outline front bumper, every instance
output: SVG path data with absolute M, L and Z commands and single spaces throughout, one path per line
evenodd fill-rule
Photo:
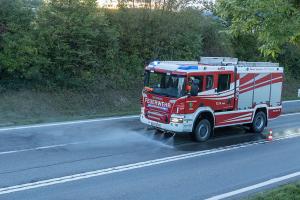
M 172 123 L 166 124 L 162 123 L 147 119 L 144 114 L 141 114 L 140 117 L 141 122 L 148 125 L 152 126 L 156 128 L 168 131 L 178 133 L 185 133 L 192 132 L 192 123 L 189 122 L 191 121 L 186 120 L 185 119 L 183 123 Z

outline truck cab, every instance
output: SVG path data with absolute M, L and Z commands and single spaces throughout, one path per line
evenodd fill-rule
M 208 110 L 211 114 L 215 111 L 222 110 L 232 110 L 234 106 L 234 97 L 233 93 L 234 87 L 232 83 L 234 80 L 234 67 L 221 68 L 224 70 L 215 68 L 214 72 L 210 66 L 199 66 L 197 61 L 188 63 L 184 62 L 152 62 L 145 70 L 144 79 L 143 102 L 141 119 L 143 122 L 147 121 L 149 125 L 156 127 L 156 128 L 174 132 L 192 132 L 193 130 L 194 115 L 197 114 L 197 110 Z M 219 96 L 218 102 L 214 99 Z M 203 96 L 202 101 L 198 98 Z

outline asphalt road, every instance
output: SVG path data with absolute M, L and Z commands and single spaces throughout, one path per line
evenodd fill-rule
M 203 199 L 235 190 L 265 181 L 274 178 L 300 171 L 300 130 L 300 114 L 293 114 L 284 116 L 270 122 L 268 127 L 273 129 L 275 138 L 281 139 L 268 143 L 260 142 L 266 140 L 263 136 L 250 133 L 243 127 L 235 127 L 218 129 L 212 139 L 205 143 L 193 143 L 187 135 L 177 136 L 158 134 L 142 125 L 137 118 L 133 117 L 111 120 L 97 120 L 77 123 L 57 124 L 43 126 L 0 129 L 0 199 L 73 199 Z M 300 108 L 300 102 L 284 103 L 285 112 L 289 109 L 294 111 Z M 249 194 L 244 192 L 241 196 Z M 238 194 L 235 198 L 242 197 Z M 265 188 L 249 192 L 255 192 Z M 139 163 L 134 165 L 127 164 Z

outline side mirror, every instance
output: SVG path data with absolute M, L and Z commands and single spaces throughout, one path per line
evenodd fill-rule
M 153 88 L 152 88 L 145 86 L 144 89 L 144 91 L 149 92 L 153 92 Z

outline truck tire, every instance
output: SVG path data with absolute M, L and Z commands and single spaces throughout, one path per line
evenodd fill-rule
M 266 125 L 267 121 L 267 118 L 265 113 L 261 111 L 260 111 L 258 112 L 257 112 L 255 116 L 251 125 L 251 131 L 255 133 L 261 133 L 264 129 Z
M 154 128 L 155 132 L 155 134 L 160 134 L 164 133 L 164 131 L 160 129 L 156 128 Z
M 206 119 L 201 119 L 198 123 L 195 129 L 194 130 L 193 136 L 195 140 L 195 141 L 199 142 L 203 142 L 208 140 L 210 137 L 212 130 L 211 123 Z

